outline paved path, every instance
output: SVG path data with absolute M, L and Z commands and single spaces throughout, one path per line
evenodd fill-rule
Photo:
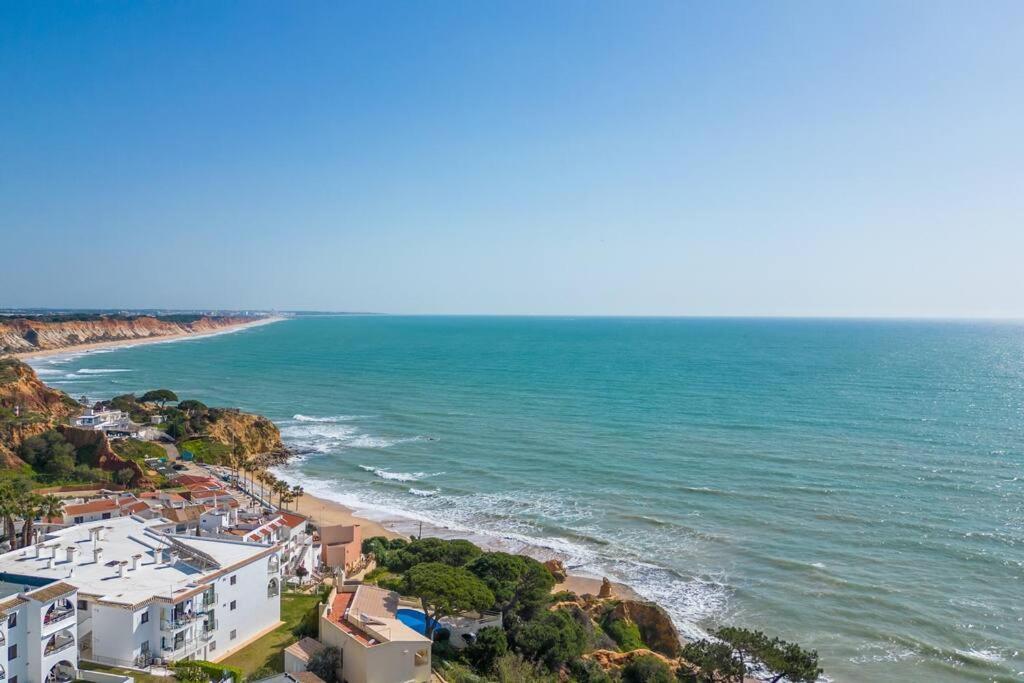
M 158 442 L 158 445 L 166 451 L 169 461 L 176 461 L 180 459 L 180 455 L 176 445 Z

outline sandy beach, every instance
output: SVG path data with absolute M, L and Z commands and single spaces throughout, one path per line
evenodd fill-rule
M 194 333 L 181 333 L 142 338 L 100 342 L 81 344 L 53 349 L 39 350 L 9 354 L 20 360 L 29 360 L 65 354 L 97 351 L 120 347 L 130 347 L 140 345 L 175 341 L 183 339 L 198 339 L 236 332 L 244 329 L 266 325 L 286 319 L 279 316 L 275 316 L 244 323 L 229 325 L 212 332 Z
M 297 501 L 297 511 L 306 516 L 319 525 L 330 525 L 334 524 L 351 525 L 357 524 L 362 527 L 363 539 L 375 536 L 384 536 L 388 538 L 408 538 L 405 534 L 400 533 L 378 522 L 360 517 L 354 514 L 352 510 L 336 502 L 304 493 Z M 602 579 L 569 574 L 564 582 L 555 585 L 554 591 L 568 590 L 581 595 L 587 593 L 597 595 L 601 589 Z M 614 597 L 639 600 L 644 599 L 628 586 L 612 582 L 612 589 Z

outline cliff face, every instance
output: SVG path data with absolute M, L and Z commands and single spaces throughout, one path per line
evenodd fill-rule
M 79 407 L 75 401 L 62 392 L 48 387 L 40 381 L 31 367 L 17 360 L 0 358 L 0 467 L 16 467 L 25 464 L 14 454 L 18 447 L 25 439 L 48 430 L 55 424 L 78 412 Z
M 105 316 L 92 319 L 52 321 L 43 321 L 26 318 L 0 319 L 0 353 L 19 353 L 66 348 L 84 344 L 114 341 L 138 340 L 176 335 L 208 333 L 224 328 L 255 321 L 254 317 L 202 317 L 188 322 L 163 319 L 151 316 Z
M 88 452 L 88 465 L 114 473 L 126 468 L 131 469 L 134 475 L 129 485 L 135 487 L 147 486 L 151 484 L 138 463 L 121 457 L 112 450 L 109 441 L 103 432 L 60 425 L 58 429 L 79 454 Z
M 241 445 L 247 454 L 259 454 L 279 452 L 284 449 L 278 428 L 268 419 L 262 416 L 231 410 L 218 410 L 216 419 L 210 423 L 203 433 L 212 439 L 229 446 Z

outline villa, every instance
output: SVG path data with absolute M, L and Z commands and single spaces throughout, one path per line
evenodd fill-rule
M 326 646 L 334 646 L 342 650 L 342 669 L 339 678 L 349 683 L 406 683 L 412 681 L 425 682 L 431 679 L 431 640 L 407 625 L 397 617 L 398 594 L 374 586 L 345 584 L 331 592 L 322 611 L 319 624 L 319 641 Z M 297 651 L 292 657 L 298 659 Z
M 1 633 L 5 644 L 0 662 L 8 683 L 37 683 L 74 675 L 79 659 L 109 665 L 142 668 L 154 663 L 193 659 L 219 660 L 280 624 L 280 547 L 224 539 L 164 534 L 156 530 L 162 520 L 146 520 L 136 517 L 117 517 L 81 524 L 46 534 L 44 542 L 0 555 L 0 607 L 8 616 Z

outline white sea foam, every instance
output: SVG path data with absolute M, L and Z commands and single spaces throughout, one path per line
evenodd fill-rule
M 432 490 L 420 489 L 410 487 L 408 491 L 409 494 L 422 497 L 431 497 L 436 495 L 440 493 L 439 489 Z
M 407 473 L 401 472 L 393 472 L 367 465 L 360 465 L 359 468 L 369 472 L 382 479 L 401 482 L 408 482 L 417 481 L 426 477 L 435 476 L 440 473 L 429 474 L 424 472 Z
M 122 368 L 87 368 L 83 369 L 79 369 L 77 372 L 81 374 L 89 375 L 93 374 L 94 375 L 113 374 L 118 373 L 132 372 L 132 369 Z
M 352 421 L 366 418 L 369 416 L 353 415 L 319 416 L 309 416 L 301 414 L 295 414 L 292 419 L 301 422 L 324 423 L 331 423 Z

